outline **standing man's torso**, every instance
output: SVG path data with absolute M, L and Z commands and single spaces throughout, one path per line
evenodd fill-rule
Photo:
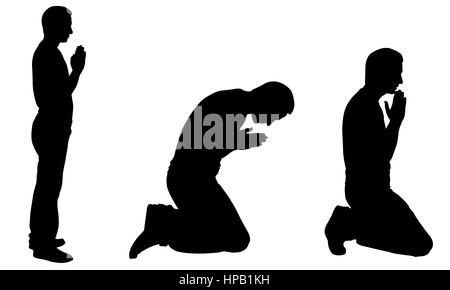
M 64 127 L 70 127 L 72 122 L 73 106 L 72 98 L 69 87 L 69 74 L 67 66 L 61 53 L 57 47 L 52 47 L 47 45 L 42 41 L 37 48 L 33 56 L 33 62 L 32 66 L 33 72 L 33 87 L 36 104 L 39 108 L 39 117 L 53 124 L 52 125 Z

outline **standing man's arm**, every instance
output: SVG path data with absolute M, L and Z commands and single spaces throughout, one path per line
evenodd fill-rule
M 86 53 L 83 47 L 82 45 L 78 46 L 74 54 L 71 58 L 71 62 L 72 72 L 69 77 L 69 93 L 72 94 L 76 87 L 78 83 L 79 78 L 84 68 L 85 64 Z
M 387 139 L 387 146 L 386 151 L 388 155 L 389 160 L 391 160 L 395 150 L 397 144 L 399 131 L 400 127 L 405 115 L 406 99 L 402 91 L 395 92 L 393 102 L 390 109 L 386 101 L 385 103 L 386 113 L 390 121 L 386 129 Z

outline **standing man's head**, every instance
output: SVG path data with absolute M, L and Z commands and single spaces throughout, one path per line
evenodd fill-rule
M 251 105 L 254 109 L 254 114 L 265 114 L 269 115 L 274 114 L 278 114 L 280 119 L 293 112 L 294 106 L 294 100 L 293 95 L 291 91 L 288 87 L 281 83 L 272 81 L 264 84 L 256 88 L 250 92 L 252 99 L 252 103 Z
M 380 90 L 384 93 L 389 93 L 391 94 L 395 92 L 399 84 L 403 84 L 402 76 L 401 76 L 403 69 L 402 67 L 403 59 L 402 55 L 398 52 L 389 48 L 382 48 L 371 53 L 368 57 L 366 63 L 366 76 L 365 81 L 366 85 Z
M 66 42 L 73 31 L 71 25 L 72 25 L 71 14 L 72 14 L 70 10 L 64 7 L 60 6 L 52 6 L 45 11 L 42 17 L 42 23 L 44 35 L 47 38 L 59 42 Z

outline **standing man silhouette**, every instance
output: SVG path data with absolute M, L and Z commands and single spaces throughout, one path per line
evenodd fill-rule
M 347 105 L 344 115 L 343 124 L 343 147 L 346 170 L 346 178 L 345 189 L 346 199 L 351 208 L 338 206 L 335 209 L 325 229 L 330 251 L 336 255 L 342 255 L 346 252 L 344 241 L 355 239 L 360 245 L 394 253 L 415 256 L 422 256 L 428 254 L 432 247 L 432 240 L 403 199 L 390 189 L 390 161 L 394 153 L 397 143 L 399 130 L 405 115 L 406 98 L 401 90 L 396 91 L 399 84 L 402 84 L 402 67 L 403 57 L 397 51 L 387 48 L 382 48 L 370 54 L 366 63 L 366 73 L 365 86 L 357 92 Z M 386 113 L 390 122 L 385 127 L 382 109 L 379 104 L 379 99 L 386 94 L 394 94 L 393 102 L 391 107 L 385 102 Z
M 86 54 L 82 46 L 78 46 L 71 60 L 72 71 L 70 75 L 62 54 L 58 49 L 58 45 L 67 41 L 72 31 L 71 11 L 64 7 L 54 6 L 47 9 L 42 16 L 42 22 L 44 37 L 38 46 L 33 56 L 32 68 L 33 74 L 33 87 L 35 100 L 39 110 L 32 127 L 32 143 L 39 157 L 36 186 L 34 192 L 30 217 L 30 247 L 33 251 L 33 257 L 59 263 L 68 262 L 74 258 L 56 248 L 64 244 L 64 240 L 56 238 L 59 224 L 58 209 L 57 203 L 62 185 L 64 167 L 71 128 L 73 108 L 72 94 L 77 85 L 80 75 L 84 68 Z
M 217 181 L 216 176 L 220 169 L 221 160 L 237 149 L 243 150 L 262 145 L 267 140 L 264 133 L 250 133 L 249 129 L 240 129 L 247 115 L 252 115 L 256 122 L 270 124 L 292 113 L 294 106 L 293 94 L 288 87 L 278 82 L 269 82 L 249 92 L 239 89 L 219 91 L 203 99 L 191 114 L 184 127 L 167 174 L 167 185 L 169 192 L 177 207 L 148 204 L 144 230 L 133 243 L 129 253 L 129 258 L 135 258 L 143 251 L 155 245 L 168 246 L 177 251 L 190 253 L 239 252 L 245 250 L 249 243 L 250 237 L 236 209 L 224 190 Z M 241 116 L 242 123 L 225 122 L 229 117 Z M 213 145 L 205 143 L 211 131 L 215 131 Z M 203 119 L 197 115 L 204 115 Z M 191 132 L 195 133 L 191 139 Z

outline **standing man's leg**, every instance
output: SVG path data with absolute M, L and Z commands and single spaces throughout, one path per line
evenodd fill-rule
M 62 185 L 64 168 L 70 132 L 58 134 L 47 128 L 43 128 L 39 124 L 33 126 L 33 132 L 32 136 L 33 144 L 39 156 L 37 179 L 35 188 L 30 216 L 30 248 L 34 249 L 34 254 L 50 260 L 55 260 L 60 261 L 69 258 L 56 250 L 55 240 L 59 225 L 58 207 L 57 203 Z

